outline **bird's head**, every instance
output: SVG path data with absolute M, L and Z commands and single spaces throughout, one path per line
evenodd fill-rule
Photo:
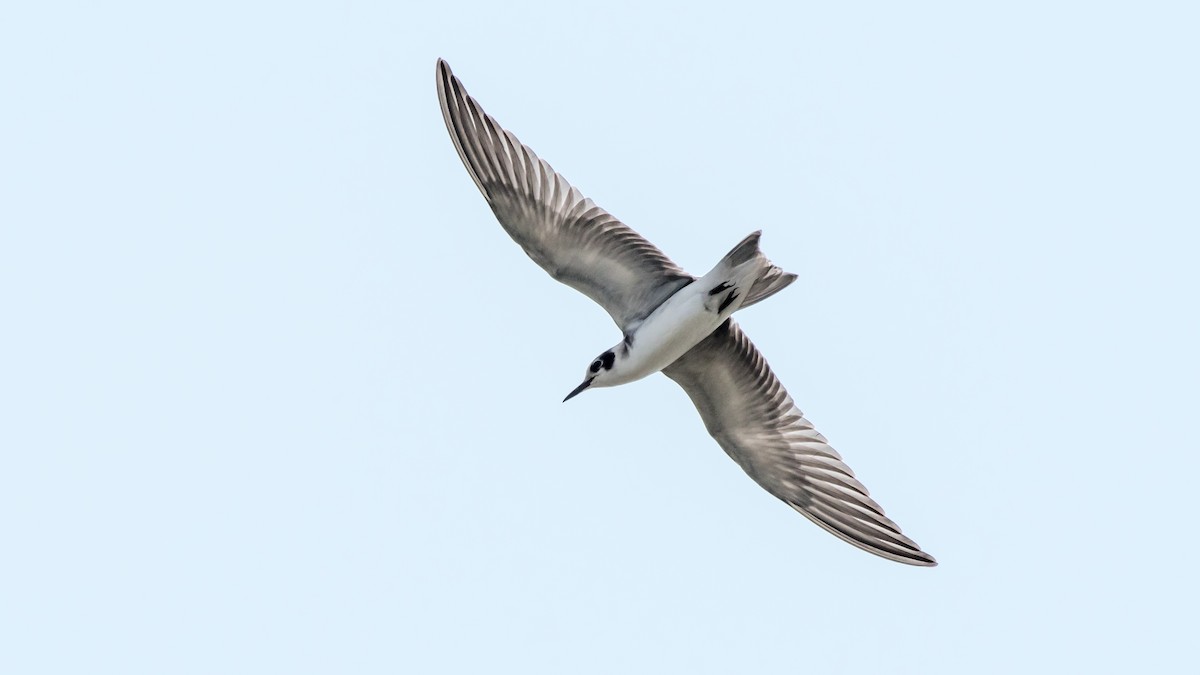
M 617 383 L 612 381 L 613 377 L 613 367 L 616 360 L 616 354 L 614 350 L 610 349 L 593 359 L 586 370 L 583 382 L 567 395 L 564 402 L 574 397 L 586 389 L 595 386 L 601 387 L 610 386 Z

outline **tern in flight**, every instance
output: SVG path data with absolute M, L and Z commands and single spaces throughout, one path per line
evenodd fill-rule
M 679 268 L 655 246 L 586 197 L 482 109 L 440 58 L 436 70 L 439 102 L 450 137 L 467 170 L 507 233 L 553 278 L 585 294 L 607 311 L 623 333 L 622 340 L 589 362 L 582 381 L 563 401 L 588 389 L 626 384 L 660 371 L 682 387 L 697 408 L 710 434 L 731 458 L 761 487 L 840 539 L 878 556 L 911 565 L 932 566 L 937 563 L 889 519 L 826 439 L 813 428 L 731 314 L 772 296 L 797 278 L 771 263 L 759 249 L 759 231 L 746 237 L 699 279 Z

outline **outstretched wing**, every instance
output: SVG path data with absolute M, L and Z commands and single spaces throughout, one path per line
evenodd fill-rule
M 505 130 L 472 99 L 444 60 L 437 63 L 437 84 L 439 99 L 446 125 L 460 157 L 504 228 L 535 262 L 557 280 L 580 291 L 601 305 L 623 331 L 643 318 L 693 278 L 670 261 L 659 249 L 587 198 L 514 136 Z
M 708 430 L 718 443 L 760 486 L 839 538 L 874 554 L 903 563 L 924 566 L 936 565 L 935 559 L 923 551 L 890 520 L 838 454 L 806 420 L 758 350 L 731 318 L 663 372 L 685 390 L 699 411 Z

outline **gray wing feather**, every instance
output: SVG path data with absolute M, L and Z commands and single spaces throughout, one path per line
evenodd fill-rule
M 659 249 L 582 194 L 512 134 L 504 129 L 471 98 L 444 60 L 437 61 L 438 96 L 447 128 L 463 163 L 506 231 L 538 265 L 559 281 L 583 293 L 602 306 L 623 331 L 644 317 L 693 278 L 668 259 Z
M 855 546 L 888 559 L 913 565 L 932 566 L 937 563 L 891 521 L 842 459 L 804 417 L 756 347 L 731 319 L 718 329 L 662 372 L 682 386 L 698 409 L 707 428 L 723 449 L 762 487 L 829 532 Z

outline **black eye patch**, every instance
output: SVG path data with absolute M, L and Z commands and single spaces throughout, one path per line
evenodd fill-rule
M 600 358 L 600 359 L 605 370 L 610 370 L 612 366 L 615 359 L 615 355 L 612 351 L 604 353 Z
M 602 363 L 601 360 L 598 359 L 591 364 L 589 369 L 591 373 L 597 373 L 601 367 Z

